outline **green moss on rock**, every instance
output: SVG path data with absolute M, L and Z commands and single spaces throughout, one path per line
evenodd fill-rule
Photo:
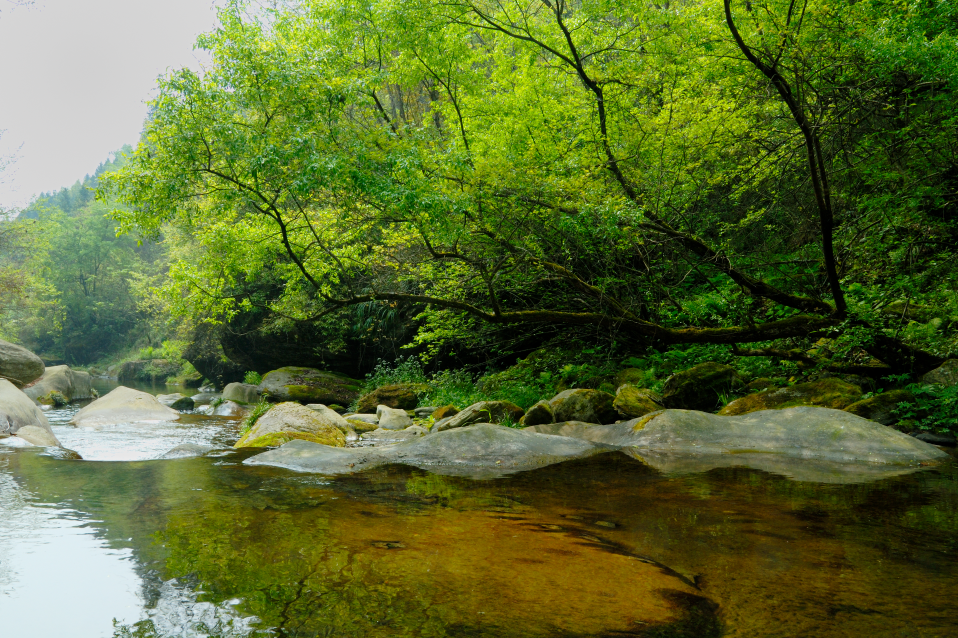
M 663 396 L 665 406 L 672 409 L 696 410 L 709 412 L 718 408 L 721 404 L 722 396 L 745 387 L 737 371 L 729 366 L 714 362 L 706 362 L 673 375 L 665 382 Z
M 420 394 L 425 392 L 429 389 L 429 385 L 418 383 L 399 383 L 379 387 L 360 398 L 357 405 L 357 412 L 369 414 L 375 413 L 378 405 L 384 405 L 388 407 L 406 410 L 417 408 Z
M 916 399 L 914 395 L 906 390 L 892 390 L 856 402 L 846 407 L 844 411 L 887 425 L 894 425 L 898 420 L 895 411 L 900 403 L 915 403 Z
M 760 392 L 746 396 L 731 402 L 719 411 L 720 415 L 731 416 L 769 409 L 780 409 L 803 406 L 814 406 L 841 410 L 860 400 L 863 392 L 860 387 L 835 378 L 826 378 L 817 381 L 798 384 L 790 387 Z

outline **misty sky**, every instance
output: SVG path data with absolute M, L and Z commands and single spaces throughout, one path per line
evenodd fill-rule
M 34 195 L 68 186 L 89 173 L 124 144 L 136 144 L 146 112 L 145 102 L 153 94 L 156 77 L 169 69 L 187 66 L 198 69 L 206 57 L 192 49 L 196 36 L 215 26 L 214 0 L 35 0 L 33 7 L 14 7 L 0 0 L 0 130 L 6 130 L 0 141 L 0 158 L 16 152 L 18 160 L 0 176 L 0 210 L 25 205 Z

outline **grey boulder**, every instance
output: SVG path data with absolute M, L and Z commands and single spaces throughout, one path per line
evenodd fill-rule
M 583 458 L 613 449 L 578 439 L 545 435 L 484 423 L 446 431 L 385 447 L 359 448 L 337 448 L 304 441 L 292 441 L 279 448 L 247 459 L 244 464 L 277 466 L 297 471 L 327 474 L 346 474 L 386 464 L 403 464 L 418 467 L 437 474 L 463 476 L 475 478 L 491 478 L 537 468 L 572 459 Z
M 262 399 L 262 392 L 261 386 L 242 383 L 230 383 L 224 389 L 222 393 L 222 398 L 236 403 L 245 404 L 254 404 L 259 403 Z
M 88 399 L 93 397 L 91 376 L 86 372 L 73 370 L 67 365 L 47 367 L 39 380 L 31 386 L 24 389 L 24 393 L 32 399 L 40 403 L 50 404 L 52 400 L 50 396 L 50 392 L 59 392 L 67 402 L 84 399 Z
M 21 429 L 29 427 L 41 429 L 47 432 L 55 440 L 47 418 L 36 404 L 29 397 L 7 380 L 0 378 L 0 438 L 17 435 Z
M 376 415 L 378 419 L 378 424 L 381 429 L 396 430 L 402 430 L 414 424 L 413 421 L 404 410 L 383 405 L 379 405 L 376 409 Z
M 218 398 L 222 398 L 221 394 L 213 392 L 201 392 L 191 397 L 193 400 L 195 406 L 205 406 L 210 404 L 214 400 Z
M 69 423 L 81 427 L 97 428 L 122 423 L 143 423 L 178 420 L 180 416 L 178 411 L 161 404 L 153 395 L 123 386 L 119 386 L 106 395 L 94 401 L 75 414 Z
M 502 423 L 506 421 L 518 423 L 524 415 L 523 410 L 513 403 L 506 401 L 482 401 L 471 405 L 454 415 L 438 421 L 433 425 L 432 432 L 438 432 L 463 427 L 479 423 Z
M 37 355 L 22 347 L 0 339 L 0 377 L 5 378 L 19 389 L 41 377 L 45 369 L 43 362 Z
M 233 418 L 237 418 L 245 416 L 247 412 L 247 409 L 238 403 L 228 400 L 221 401 L 221 403 L 214 407 L 210 413 L 211 416 L 217 416 Z
M 958 385 L 958 359 L 948 359 L 941 366 L 927 373 L 920 378 L 923 383 L 946 386 L 948 387 Z

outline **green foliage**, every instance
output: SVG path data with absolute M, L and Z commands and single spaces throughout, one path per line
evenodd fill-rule
M 272 405 L 264 400 L 253 406 L 248 415 L 243 420 L 241 426 L 241 433 L 245 434 L 250 431 L 259 418 L 271 409 Z
M 928 384 L 914 383 L 904 387 L 916 397 L 916 403 L 899 403 L 895 413 L 900 419 L 912 421 L 917 429 L 951 433 L 958 434 L 958 386 L 952 386 L 948 387 Z
M 262 375 L 255 371 L 247 371 L 244 376 L 244 383 L 252 385 L 259 385 L 262 381 Z

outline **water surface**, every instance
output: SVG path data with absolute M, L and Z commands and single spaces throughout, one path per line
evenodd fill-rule
M 57 436 L 93 462 L 54 459 L 35 449 L 0 448 L 0 626 L 4 637 L 193 636 L 757 636 L 955 636 L 958 628 L 954 607 L 958 594 L 958 473 L 953 465 L 865 484 L 841 485 L 798 482 L 755 470 L 731 468 L 667 477 L 618 452 L 488 481 L 439 476 L 397 465 L 337 479 L 240 464 L 250 451 L 194 459 L 152 460 L 184 440 L 224 446 L 237 438 L 236 422 L 191 415 L 179 423 L 84 433 L 54 424 Z M 49 416 L 54 423 L 67 420 L 69 410 Z

